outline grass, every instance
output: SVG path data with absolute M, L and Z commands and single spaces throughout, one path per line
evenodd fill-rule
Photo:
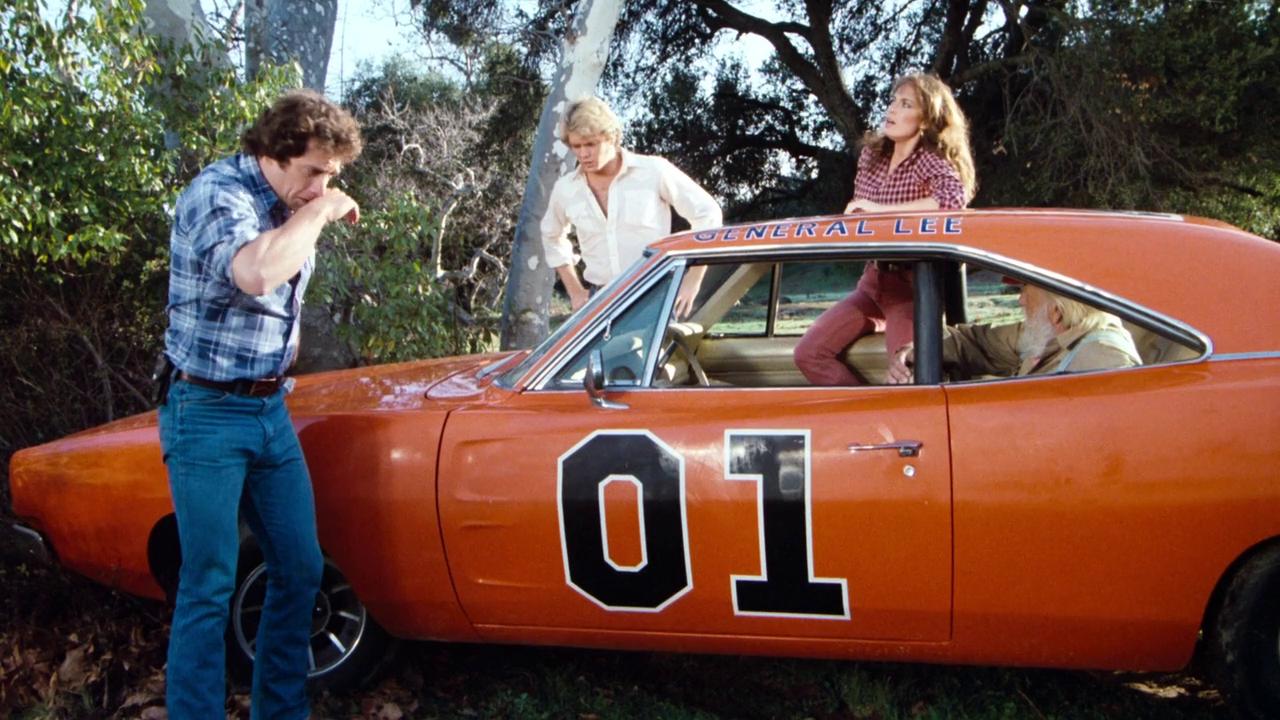
M 392 705 L 407 718 L 613 719 L 908 720 L 963 718 L 974 720 L 1132 718 L 1179 720 L 1228 718 L 1226 708 L 1212 691 L 1204 688 L 1194 677 L 935 666 L 621 652 L 564 649 L 416 644 L 407 647 L 393 674 L 378 687 L 382 705 L 370 707 L 357 695 L 326 695 L 316 707 L 319 717 L 354 717 Z M 1168 699 L 1130 687 L 1135 678 L 1177 694 Z
M 696 720 L 1015 720 L 1136 718 L 1162 720 L 1225 720 L 1230 714 L 1215 692 L 1192 675 L 1006 669 L 527 647 L 405 642 L 399 655 L 368 688 L 316 695 L 313 716 L 318 719 L 377 718 L 384 720 L 443 719 Z M 169 613 L 161 604 L 120 595 L 55 569 L 35 568 L 0 553 L 0 716 L 33 720 L 95 720 L 155 716 L 163 704 L 163 665 Z M 247 699 L 242 693 L 228 699 L 229 717 L 247 719 Z

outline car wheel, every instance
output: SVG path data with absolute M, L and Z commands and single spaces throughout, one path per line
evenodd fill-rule
M 308 681 L 313 684 L 334 689 L 358 686 L 372 677 L 389 659 L 394 649 L 391 639 L 369 614 L 340 569 L 326 556 L 321 583 L 313 608 L 309 653 Z M 241 553 L 235 589 L 232 596 L 227 636 L 228 663 L 233 679 L 246 684 L 251 678 L 257 634 L 267 583 L 266 565 L 258 548 L 249 541 Z
M 1246 718 L 1280 718 L 1280 546 L 1274 546 L 1259 553 L 1243 564 L 1231 579 L 1210 629 L 1209 659 L 1216 682 L 1239 716 Z

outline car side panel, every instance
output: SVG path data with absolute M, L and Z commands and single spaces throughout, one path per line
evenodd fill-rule
M 316 493 L 317 515 L 322 546 L 334 559 L 375 618 L 393 634 L 408 637 L 468 641 L 475 637 L 456 600 L 443 547 L 436 505 L 436 464 L 438 447 L 447 414 L 444 409 L 414 411 L 324 415 L 314 418 L 298 418 L 299 436 L 305 450 Z
M 1274 488 L 1280 465 L 1280 361 L 1222 362 L 948 386 L 955 491 L 956 651 L 993 663 L 1159 669 L 1180 668 L 1189 658 L 1212 590 L 1227 567 L 1250 546 L 1280 534 L 1280 498 Z
M 446 545 L 462 605 L 484 638 L 536 642 L 545 636 L 590 638 L 576 631 L 585 627 L 603 637 L 614 630 L 615 647 L 658 648 L 673 636 L 733 638 L 709 644 L 749 652 L 781 652 L 789 637 L 844 639 L 867 638 L 891 641 L 944 641 L 950 636 L 950 479 L 942 392 L 936 388 L 687 389 L 610 392 L 611 399 L 630 405 L 625 411 L 595 408 L 583 392 L 528 392 L 500 407 L 471 407 L 451 415 L 441 453 L 441 507 Z M 572 583 L 566 526 L 599 515 L 609 537 L 603 553 L 621 565 L 658 561 L 653 550 L 646 559 L 638 552 L 635 496 L 621 467 L 608 463 L 608 452 L 584 443 L 604 435 L 629 438 L 642 434 L 666 449 L 670 463 L 682 462 L 689 586 L 659 608 L 611 607 Z M 844 583 L 847 608 L 843 617 L 748 611 L 737 592 L 738 580 L 781 576 L 804 561 L 803 539 L 793 530 L 770 538 L 763 504 L 788 505 L 787 499 L 759 501 L 760 488 L 782 479 L 755 480 L 726 467 L 726 447 L 737 435 L 804 436 L 809 460 L 809 576 L 819 584 Z M 558 462 L 586 455 L 593 468 L 587 483 L 600 483 L 600 503 L 564 501 L 564 522 L 558 520 Z M 880 443 L 908 438 L 924 442 L 920 457 L 904 458 L 892 450 L 850 453 L 850 443 Z M 765 550 L 782 546 L 800 556 L 797 564 Z M 660 510 L 662 499 L 646 510 L 648 521 Z
M 20 451 L 12 457 L 10 483 L 14 514 L 31 520 L 48 538 L 60 562 L 72 570 L 105 585 L 145 597 L 164 599 L 164 592 L 150 574 L 146 547 L 152 527 L 173 509 L 155 426 L 135 424 L 119 431 L 87 434 Z

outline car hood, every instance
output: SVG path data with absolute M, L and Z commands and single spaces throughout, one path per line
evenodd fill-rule
M 299 377 L 297 385 L 289 397 L 290 410 L 296 415 L 322 413 L 385 410 L 413 410 L 438 403 L 432 401 L 472 396 L 483 391 L 499 374 L 491 373 L 482 378 L 477 377 L 481 369 L 509 358 L 516 353 L 492 353 L 418 361 L 329 372 Z M 440 394 L 436 389 L 446 384 L 451 390 Z
M 499 373 L 492 373 L 483 378 L 476 378 L 480 369 L 509 358 L 516 353 L 492 353 L 425 360 L 325 372 L 298 376 L 296 386 L 288 398 L 289 407 L 295 416 L 322 413 L 420 409 L 436 400 L 459 399 L 481 393 Z M 83 430 L 64 439 L 83 438 L 156 426 L 158 414 L 153 410 Z M 432 400 L 427 399 L 428 391 L 447 380 L 449 388 L 445 393 L 432 393 Z

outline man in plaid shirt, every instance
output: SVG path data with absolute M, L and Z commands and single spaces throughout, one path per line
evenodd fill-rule
M 312 609 L 323 569 L 309 475 L 284 399 L 290 384 L 283 377 L 297 353 L 302 296 L 313 269 L 315 246 L 322 229 L 335 220 L 358 221 L 359 207 L 349 196 L 327 184 L 362 151 L 359 127 L 348 113 L 313 91 L 285 93 L 242 137 L 242 153 L 207 166 L 178 199 L 171 238 L 171 267 L 165 354 L 174 367 L 171 384 L 159 414 L 161 440 L 179 531 L 182 559 L 168 654 L 166 700 L 171 720 L 225 716 L 225 634 L 240 548 L 239 519 L 242 513 L 267 563 L 268 585 L 255 646 L 251 715 L 265 719 L 307 718 L 310 709 L 305 690 Z

